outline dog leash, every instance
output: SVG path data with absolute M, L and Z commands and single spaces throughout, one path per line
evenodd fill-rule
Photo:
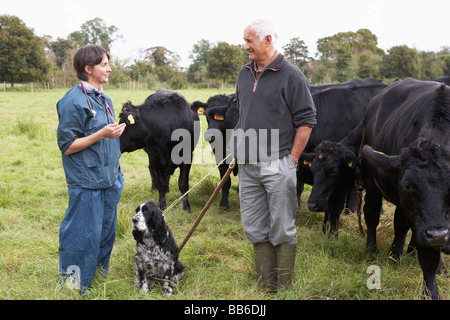
M 179 251 L 183 250 L 182 249 L 193 233 L 202 219 L 208 209 L 225 183 L 227 179 L 228 179 L 236 164 L 236 160 L 234 157 L 228 168 L 225 174 L 217 186 L 196 220 L 194 224 L 179 247 Z
M 186 192 L 174 201 L 170 206 L 165 209 L 163 213 L 165 214 L 170 210 L 180 201 L 188 194 L 193 190 L 200 184 L 210 175 L 214 172 L 215 172 L 218 167 L 228 159 L 231 155 L 232 154 L 229 154 L 218 164 L 209 172 L 199 181 L 192 187 Z

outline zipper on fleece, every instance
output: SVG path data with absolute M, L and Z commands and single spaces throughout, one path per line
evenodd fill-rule
M 267 70 L 277 71 L 280 69 L 272 68 L 264 68 L 258 77 L 255 76 L 255 74 L 251 68 L 252 67 L 247 66 L 247 67 L 251 72 L 252 75 L 254 79 L 253 94 L 256 90 L 256 88 L 258 84 L 259 80 L 264 72 Z
M 255 83 L 254 81 L 253 92 L 257 91 L 256 90 L 256 89 L 260 76 L 261 78 L 262 73 L 262 71 L 258 77 L 257 79 L 254 75 Z
M 254 92 L 255 92 L 257 85 L 259 79 L 262 73 L 260 75 L 257 80 L 257 78 L 256 78 L 255 74 L 250 66 L 245 66 L 248 68 L 252 75 L 254 79 L 253 93 Z

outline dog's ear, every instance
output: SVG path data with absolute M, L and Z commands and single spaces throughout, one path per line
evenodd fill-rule
M 147 228 L 150 229 L 154 240 L 159 246 L 166 240 L 167 236 L 167 232 L 165 223 L 162 211 L 155 205 L 147 204 L 142 208 L 143 212 L 145 209 L 146 213 L 144 215 L 146 218 Z
M 142 242 L 143 240 L 143 233 L 141 231 L 134 229 L 132 232 L 134 239 L 138 242 Z
M 166 222 L 164 221 L 164 217 L 162 211 L 156 206 L 155 206 L 152 211 L 152 230 L 153 238 L 158 245 L 162 245 L 166 240 L 167 236 Z
M 155 212 L 154 217 L 154 222 L 153 237 L 156 243 L 160 245 L 162 245 L 166 239 L 167 238 L 167 234 L 166 225 L 163 217 L 163 213 L 158 208 L 156 209 L 160 212 Z

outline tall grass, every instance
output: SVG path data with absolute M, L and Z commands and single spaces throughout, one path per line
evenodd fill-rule
M 117 235 L 111 259 L 110 270 L 106 278 L 97 277 L 86 295 L 81 298 L 75 293 L 61 291 L 58 280 L 58 232 L 67 204 L 67 192 L 60 154 L 56 141 L 57 116 L 55 104 L 65 93 L 64 89 L 38 92 L 14 92 L 0 93 L 0 218 L 0 299 L 105 299 L 160 300 L 167 299 L 158 288 L 146 294 L 136 291 L 133 284 L 135 243 L 131 234 L 131 220 L 136 206 L 143 201 L 158 199 L 157 193 L 151 190 L 147 155 L 141 150 L 121 155 L 121 166 L 125 176 L 125 186 L 119 205 Z M 230 211 L 218 209 L 218 198 L 213 204 L 181 253 L 180 259 L 186 268 L 186 275 L 178 285 L 178 294 L 170 299 L 221 299 L 225 300 L 246 299 L 300 299 L 385 300 L 424 299 L 421 271 L 415 256 L 404 256 L 399 264 L 391 264 L 387 258 L 387 252 L 393 237 L 393 207 L 386 203 L 378 233 L 380 254 L 370 256 L 365 249 L 365 239 L 359 234 L 355 215 L 342 215 L 340 223 L 340 236 L 338 240 L 324 236 L 321 230 L 323 214 L 310 212 L 303 207 L 311 189 L 306 188 L 297 218 L 298 246 L 294 282 L 287 290 L 275 296 L 267 296 L 257 288 L 253 262 L 253 249 L 247 242 L 241 227 L 236 177 L 232 177 L 233 185 L 230 195 Z M 219 180 L 218 169 L 189 194 L 193 213 L 185 213 L 179 204 L 166 213 L 166 220 L 179 244 L 185 237 Z M 150 92 L 119 90 L 110 90 L 106 93 L 113 99 L 117 115 L 123 103 L 129 100 L 136 104 L 142 103 Z M 220 90 L 179 90 L 189 101 L 200 100 L 205 101 Z M 366 284 L 368 277 L 367 268 L 372 265 L 380 266 L 381 288 L 370 290 Z M 215 165 L 208 163 L 192 165 L 190 186 L 204 177 Z M 167 196 L 167 204 L 173 203 L 179 196 L 176 171 L 170 182 L 170 192 Z M 438 276 L 442 299 L 450 298 L 449 280 Z M 207 143 L 201 142 L 200 147 L 209 148 Z M 444 263 L 448 264 L 448 257 L 444 257 Z

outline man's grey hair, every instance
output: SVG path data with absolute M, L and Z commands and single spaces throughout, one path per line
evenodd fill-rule
M 259 19 L 252 21 L 248 26 L 256 32 L 256 35 L 259 39 L 261 42 L 267 35 L 271 35 L 272 39 L 272 46 L 275 47 L 278 37 L 278 35 L 273 25 L 270 21 L 263 19 Z

